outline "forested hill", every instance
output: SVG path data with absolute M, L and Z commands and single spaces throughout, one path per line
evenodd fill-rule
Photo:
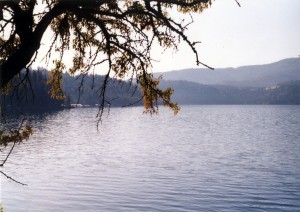
M 19 114 L 37 112 L 37 113 L 41 112 L 45 112 L 59 110 L 62 108 L 63 101 L 50 98 L 49 91 L 50 87 L 47 83 L 48 72 L 42 71 L 29 71 L 26 77 L 26 73 L 22 72 L 19 77 L 15 77 L 13 81 L 14 87 L 11 88 L 9 94 L 5 95 L 1 94 L 1 102 L 3 105 L 4 113 L 9 114 Z
M 300 105 L 300 81 L 291 81 L 283 83 L 268 87 L 254 87 L 250 88 L 218 85 L 205 85 L 197 83 L 185 81 L 161 81 L 161 87 L 172 87 L 175 91 L 171 99 L 181 105 L 189 104 L 187 105 L 219 104 L 255 104 L 262 105 L 260 104 L 285 105 Z
M 211 85 L 224 85 L 244 87 L 266 87 L 271 86 L 293 80 L 300 80 L 300 58 L 289 58 L 274 63 L 262 65 L 245 66 L 236 68 L 219 68 L 212 70 L 206 68 L 192 69 L 187 69 L 167 72 L 161 73 L 157 73 L 156 76 L 163 75 L 163 79 L 168 80 L 182 80 L 194 82 L 202 84 Z
M 33 70 L 28 72 L 28 77 L 25 78 L 26 73 L 23 73 L 18 77 L 14 79 L 14 84 L 18 85 L 16 89 L 12 89 L 8 95 L 1 95 L 0 97 L 6 113 L 23 112 L 45 112 L 63 109 L 66 105 L 75 104 L 81 104 L 87 106 L 96 106 L 100 104 L 100 92 L 104 81 L 104 77 L 99 75 L 91 76 L 92 75 L 80 76 L 71 76 L 68 74 L 63 74 L 63 91 L 66 98 L 63 100 L 52 99 L 49 94 L 50 86 L 47 82 L 49 76 L 49 72 L 43 69 L 37 70 L 39 71 Z M 106 98 L 105 104 L 112 107 L 117 106 L 125 106 L 137 103 L 134 105 L 141 105 L 141 91 L 134 86 L 127 82 L 113 79 L 109 79 L 106 89 L 105 100 Z

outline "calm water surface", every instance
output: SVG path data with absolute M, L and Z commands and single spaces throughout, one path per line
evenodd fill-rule
M 159 116 L 142 115 L 142 108 L 114 108 L 97 131 L 95 117 L 96 109 L 77 109 L 67 110 L 42 117 L 35 117 L 33 123 L 36 132 L 26 144 L 18 146 L 3 170 L 8 174 L 29 185 L 22 187 L 1 176 L 1 190 L 0 199 L 6 211 L 174 211 L 300 211 L 300 106 L 185 106 L 175 118 L 170 111 L 162 110 Z

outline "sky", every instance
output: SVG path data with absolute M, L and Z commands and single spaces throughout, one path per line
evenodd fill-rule
M 214 68 L 239 67 L 239 66 L 265 64 L 272 63 L 286 58 L 299 57 L 300 53 L 300 0 L 239 0 L 241 7 L 238 6 L 235 0 L 215 0 L 210 8 L 203 11 L 202 13 L 193 15 L 194 23 L 190 25 L 187 34 L 191 41 L 200 41 L 201 43 L 197 45 L 200 61 Z M 202 66 L 197 66 L 195 56 L 189 47 L 182 42 L 179 47 L 179 51 L 170 50 L 164 51 L 154 46 L 152 57 L 160 62 L 153 62 L 153 72 L 163 72 L 167 71 L 191 68 L 205 68 Z M 38 59 L 34 66 L 41 66 L 46 63 Z M 43 41 L 48 43 L 49 37 L 44 36 Z M 179 15 L 175 11 L 174 16 Z M 70 59 L 70 65 L 72 60 Z
M 299 57 L 300 53 L 300 0 L 239 0 L 241 7 L 236 4 L 235 0 L 215 0 L 210 8 L 199 14 L 193 16 L 195 22 L 191 25 L 187 34 L 194 41 L 202 41 L 198 44 L 197 49 L 199 51 L 200 61 L 215 68 L 235 67 L 247 65 L 265 64 L 275 62 L 286 58 Z M 158 63 L 154 63 L 153 71 L 161 72 L 189 68 L 197 68 L 194 56 L 192 52 L 187 46 L 182 44 L 178 52 L 171 51 L 167 51 L 162 54 L 160 50 L 153 56 L 161 61 Z

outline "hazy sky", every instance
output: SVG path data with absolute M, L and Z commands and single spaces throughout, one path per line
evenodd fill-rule
M 226 67 L 236 67 L 246 65 L 251 65 L 271 63 L 285 58 L 296 57 L 300 56 L 300 0 L 239 0 L 241 6 L 240 8 L 234 0 L 215 0 L 210 8 L 199 14 L 194 14 L 194 22 L 189 28 L 188 35 L 192 41 L 201 41 L 202 43 L 197 45 L 201 62 L 209 65 L 215 68 Z M 153 72 L 159 72 L 189 68 L 197 68 L 194 54 L 187 45 L 182 44 L 176 54 L 173 50 L 169 50 L 161 54 L 162 50 L 155 48 L 153 58 L 161 62 L 154 63 Z M 39 66 L 45 63 L 38 59 L 34 66 Z M 45 35 L 42 42 L 48 42 L 50 37 Z M 173 14 L 178 16 L 178 13 Z M 72 60 L 70 59 L 70 65 Z
M 235 67 L 245 65 L 260 64 L 264 64 L 291 57 L 298 57 L 300 54 L 300 0 L 239 0 L 241 7 L 238 7 L 235 0 L 217 0 L 213 2 L 212 7 L 206 10 L 201 14 L 194 16 L 195 23 L 190 26 L 188 35 L 194 40 L 203 42 L 198 45 L 201 63 L 202 62 L 214 67 Z M 166 71 L 187 68 L 196 68 L 194 55 L 186 46 L 182 45 L 179 52 L 174 55 L 172 51 L 168 51 L 161 55 L 157 54 L 157 59 L 160 59 L 160 63 L 156 63 L 154 67 L 154 71 Z

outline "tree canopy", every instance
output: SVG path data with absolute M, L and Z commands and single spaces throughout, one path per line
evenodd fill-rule
M 199 61 L 196 46 L 197 42 L 190 41 L 186 34 L 187 28 L 193 21 L 192 16 L 188 16 L 190 20 L 186 21 L 170 11 L 177 10 L 179 14 L 188 14 L 200 12 L 209 7 L 211 0 L 80 0 L 74 1 L 68 0 L 1 0 L 0 5 L 0 89 L 5 89 L 14 77 L 23 69 L 28 69 L 35 60 L 42 45 L 41 43 L 43 36 L 51 30 L 52 40 L 43 44 L 43 48 L 48 48 L 44 59 L 53 64 L 49 81 L 52 86 L 51 93 L 52 97 L 59 98 L 63 97 L 62 89 L 62 72 L 67 71 L 71 74 L 83 74 L 91 73 L 100 68 L 106 67 L 106 75 L 100 97 L 104 106 L 105 99 L 106 83 L 111 75 L 115 76 L 121 79 L 128 78 L 134 79 L 143 91 L 144 105 L 147 112 L 153 113 L 157 111 L 157 101 L 162 101 L 163 105 L 170 107 L 176 114 L 179 109 L 178 105 L 170 101 L 173 90 L 169 88 L 162 90 L 158 88 L 159 79 L 154 79 L 151 71 L 153 59 L 151 52 L 154 43 L 158 44 L 163 48 L 177 48 L 181 41 L 185 42 L 194 54 L 196 63 L 209 67 Z M 67 51 L 72 52 L 72 67 L 67 68 L 65 62 Z

